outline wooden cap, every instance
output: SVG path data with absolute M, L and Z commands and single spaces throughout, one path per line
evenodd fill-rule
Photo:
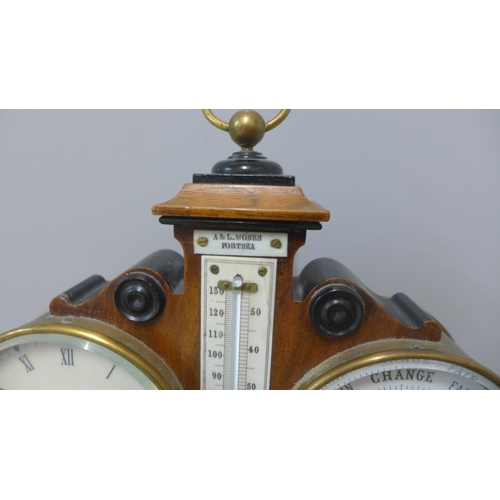
M 294 186 L 272 186 L 225 184 L 197 184 L 185 184 L 179 194 L 169 201 L 152 206 L 152 213 L 159 216 L 205 218 L 218 218 L 229 219 L 283 221 L 308 222 L 321 222 L 328 221 L 330 217 L 329 211 L 317 204 L 307 199 L 300 187 Z

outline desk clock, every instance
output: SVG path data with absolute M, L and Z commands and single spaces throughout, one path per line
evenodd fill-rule
M 256 111 L 238 111 L 228 123 L 217 118 L 211 110 L 202 110 L 210 123 L 228 134 L 242 149 L 214 165 L 210 173 L 195 173 L 172 200 L 153 205 L 152 211 L 162 224 L 172 228 L 184 254 L 167 249 L 154 252 L 109 281 L 95 274 L 51 300 L 48 314 L 28 324 L 0 335 L 0 388 L 5 389 L 149 389 L 226 390 L 313 389 L 335 390 L 374 389 L 428 390 L 499 389 L 500 377 L 465 354 L 442 325 L 402 292 L 389 297 L 376 294 L 342 264 L 329 257 L 315 259 L 294 277 L 293 264 L 297 251 L 305 244 L 308 231 L 319 231 L 330 216 L 329 211 L 310 200 L 298 186 L 294 176 L 283 173 L 282 166 L 253 150 L 267 132 L 278 126 L 290 112 L 285 109 L 267 123 Z

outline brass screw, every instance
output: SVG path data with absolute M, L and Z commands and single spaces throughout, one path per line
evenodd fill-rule
M 263 277 L 267 274 L 267 269 L 264 267 L 260 267 L 258 270 L 258 274 Z
M 213 265 L 210 267 L 210 271 L 214 274 L 218 274 L 219 272 L 219 267 L 217 265 Z
M 271 246 L 272 247 L 278 249 L 282 247 L 282 244 L 280 240 L 278 239 L 273 239 L 270 244 Z
M 198 240 L 198 244 L 202 247 L 206 247 L 208 244 L 208 238 L 204 237 L 200 237 Z

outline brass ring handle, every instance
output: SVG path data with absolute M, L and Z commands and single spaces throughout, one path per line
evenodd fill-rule
M 228 123 L 218 119 L 212 112 L 210 109 L 202 109 L 202 111 L 205 116 L 211 124 L 220 129 L 224 131 L 228 131 L 229 129 L 229 125 Z
M 292 110 L 288 109 L 282 109 L 274 118 L 267 122 L 266 121 L 265 130 L 266 132 L 271 130 L 275 128 L 281 124 L 286 118 L 290 112 Z
M 202 109 L 203 113 L 210 123 L 216 127 L 224 131 L 229 131 L 229 123 L 223 121 L 216 117 L 210 109 Z M 265 132 L 266 132 L 275 128 L 283 122 L 290 112 L 290 109 L 282 109 L 274 118 L 269 121 L 265 123 Z

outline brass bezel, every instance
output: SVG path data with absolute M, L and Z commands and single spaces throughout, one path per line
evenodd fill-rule
M 182 386 L 172 371 L 160 357 L 144 344 L 129 334 L 117 328 L 97 320 L 73 317 L 63 317 L 45 316 L 31 323 L 0 335 L 0 349 L 5 342 L 36 334 L 52 334 L 73 337 L 89 342 L 113 352 L 133 365 L 147 377 L 157 389 L 165 390 L 174 389 L 182 389 Z
M 383 340 L 348 350 L 325 361 L 310 371 L 295 385 L 294 389 L 315 390 L 320 389 L 334 380 L 350 372 L 367 366 L 389 361 L 405 359 L 424 359 L 449 363 L 471 370 L 488 379 L 500 388 L 500 377 L 490 370 L 470 358 L 463 355 L 461 350 L 450 340 L 438 342 L 398 340 Z

